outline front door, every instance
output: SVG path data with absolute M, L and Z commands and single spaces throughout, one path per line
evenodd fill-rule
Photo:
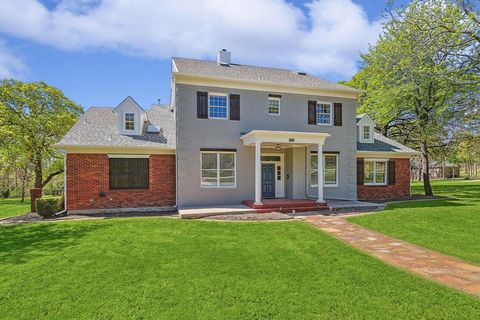
M 275 196 L 275 164 L 273 163 L 262 163 L 262 198 L 274 198 Z

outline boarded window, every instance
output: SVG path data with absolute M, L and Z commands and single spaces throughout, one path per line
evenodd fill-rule
M 109 176 L 110 188 L 111 190 L 132 189 L 149 189 L 149 158 L 109 158 Z

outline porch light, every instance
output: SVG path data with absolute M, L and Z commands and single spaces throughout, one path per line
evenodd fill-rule
M 280 151 L 281 149 L 281 148 L 279 144 L 277 144 L 275 148 L 276 151 Z

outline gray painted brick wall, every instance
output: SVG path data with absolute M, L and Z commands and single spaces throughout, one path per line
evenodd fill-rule
M 184 206 L 222 204 L 237 204 L 246 199 L 254 199 L 254 147 L 244 147 L 240 138 L 241 133 L 253 130 L 271 130 L 313 132 L 325 132 L 332 135 L 325 140 L 324 151 L 339 151 L 339 186 L 335 188 L 325 188 L 325 198 L 356 199 L 356 115 L 354 99 L 272 92 L 221 88 L 175 84 L 175 99 L 177 138 L 177 172 L 178 206 Z M 236 162 L 236 187 L 223 189 L 201 188 L 200 148 L 237 148 Z M 201 91 L 232 94 L 239 94 L 241 102 L 240 121 L 212 119 L 197 119 L 196 91 Z M 306 196 L 315 197 L 317 191 L 309 187 L 306 171 L 309 164 L 307 148 L 285 149 L 286 173 L 290 173 L 290 180 L 286 180 L 285 191 L 287 197 L 302 198 Z M 343 104 L 343 127 L 307 125 L 307 104 L 308 100 L 339 102 Z M 268 93 L 282 94 L 280 116 L 268 115 Z

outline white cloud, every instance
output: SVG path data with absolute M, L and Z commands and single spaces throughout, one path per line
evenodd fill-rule
M 3 79 L 12 78 L 21 79 L 28 68 L 24 62 L 12 51 L 8 48 L 4 42 L 0 38 L 0 80 Z
M 58 0 L 58 5 L 51 11 L 37 0 L 18 0 L 0 2 L 0 32 L 31 40 L 66 50 L 84 50 L 109 49 L 123 53 L 163 59 L 172 56 L 212 58 L 219 48 L 231 49 L 234 62 L 290 67 L 321 75 L 327 74 L 347 78 L 355 73 L 359 50 L 367 50 L 369 43 L 374 43 L 380 31 L 379 22 L 369 22 L 362 8 L 349 0 L 315 0 L 306 4 L 308 14 L 283 0 L 102 0 Z

